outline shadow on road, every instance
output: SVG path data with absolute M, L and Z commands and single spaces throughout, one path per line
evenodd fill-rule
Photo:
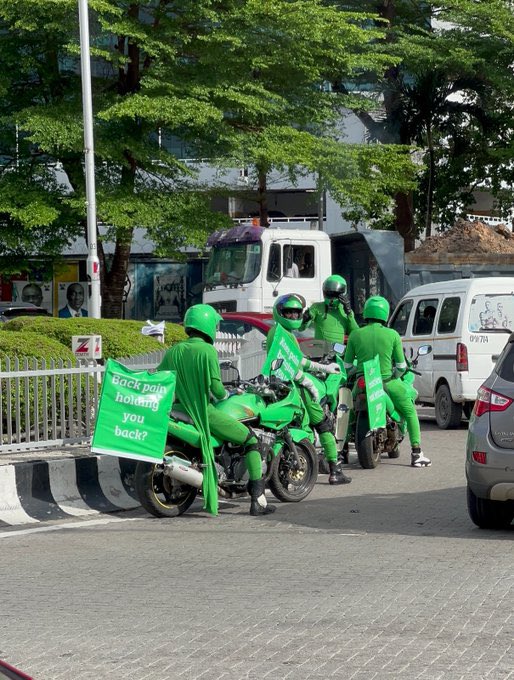
M 454 487 L 423 492 L 377 494 L 371 493 L 356 496 L 345 495 L 344 489 L 334 498 L 312 499 L 293 505 L 278 504 L 277 512 L 270 518 L 302 527 L 337 533 L 350 533 L 387 534 L 444 537 L 473 539 L 512 540 L 514 526 L 505 531 L 486 531 L 478 529 L 470 520 L 467 513 L 465 487 Z

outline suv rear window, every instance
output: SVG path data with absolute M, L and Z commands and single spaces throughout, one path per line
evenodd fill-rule
M 473 332 L 501 329 L 505 329 L 514 330 L 514 295 L 506 293 L 504 294 L 483 294 L 474 296 L 471 303 L 468 324 L 469 331 Z
M 510 382 L 514 382 L 514 336 L 511 336 L 498 359 L 494 369 L 497 374 L 503 379 Z

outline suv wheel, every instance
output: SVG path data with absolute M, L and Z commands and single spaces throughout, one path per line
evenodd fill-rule
M 510 501 L 494 501 L 477 497 L 473 492 L 469 486 L 467 488 L 467 502 L 469 515 L 474 524 L 483 529 L 505 529 L 509 527 L 514 517 L 514 503 Z
M 456 429 L 460 424 L 462 416 L 462 405 L 453 401 L 448 384 L 441 384 L 437 390 L 435 398 L 435 414 L 437 425 L 442 429 Z

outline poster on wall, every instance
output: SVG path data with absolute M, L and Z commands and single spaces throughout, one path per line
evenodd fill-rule
M 514 329 L 514 294 L 483 294 L 474 296 L 470 307 L 469 326 L 470 331 L 503 329 L 510 330 Z
M 184 298 L 184 278 L 182 274 L 178 273 L 162 274 L 154 275 L 154 315 L 156 320 L 160 320 L 181 321 L 183 316 Z
M 17 280 L 12 282 L 12 299 L 17 302 L 30 303 L 42 308 L 46 309 L 49 313 L 53 313 L 53 284 L 49 282 L 26 280 L 23 281 Z
M 76 282 L 60 282 L 58 285 L 58 318 L 88 317 L 88 287 L 87 282 Z

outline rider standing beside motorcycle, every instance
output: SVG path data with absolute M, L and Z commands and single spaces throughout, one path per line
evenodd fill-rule
M 250 429 L 234 418 L 216 409 L 211 402 L 211 396 L 218 401 L 226 399 L 229 395 L 222 382 L 217 352 L 213 345 L 219 323 L 222 318 L 212 306 L 204 304 L 197 304 L 188 309 L 184 318 L 184 326 L 188 339 L 176 344 L 167 351 L 157 370 L 169 370 L 176 371 L 176 400 L 191 418 L 198 430 L 205 435 L 204 441 L 208 442 L 211 434 L 224 441 L 245 447 L 245 460 L 250 480 L 248 486 L 251 498 L 250 514 L 254 516 L 267 514 L 275 511 L 275 507 L 267 505 L 264 492 L 265 484 L 262 478 L 262 466 L 257 437 Z
M 312 304 L 304 313 L 300 330 L 303 330 L 313 324 L 315 332 L 315 339 L 319 339 L 334 343 L 343 343 L 345 335 L 347 336 L 354 330 L 359 328 L 350 305 L 347 295 L 347 287 L 346 280 L 338 275 L 331 275 L 323 282 L 323 291 L 324 301 Z
M 331 429 L 331 424 L 319 402 L 319 395 L 313 382 L 302 370 L 295 377 L 295 383 L 299 386 L 304 406 L 309 418 L 310 424 L 318 433 L 321 445 L 330 468 L 329 481 L 330 485 L 351 483 L 351 478 L 345 475 L 338 465 L 337 460 L 337 445 Z M 273 319 L 285 330 L 300 349 L 296 338 L 291 331 L 300 328 L 305 306 L 305 301 L 301 296 L 293 294 L 280 296 L 273 307 Z M 302 367 L 307 370 L 311 368 L 326 373 L 337 373 L 341 370 L 336 363 L 326 365 L 313 362 L 305 357 L 302 360 Z M 272 345 L 276 327 L 272 327 L 267 336 L 266 345 L 268 353 Z
M 431 460 L 424 455 L 421 449 L 420 426 L 415 407 L 406 387 L 400 378 L 407 370 L 407 366 L 400 336 L 394 329 L 386 327 L 390 309 L 389 304 L 385 298 L 378 296 L 372 296 L 366 300 L 363 310 L 363 317 L 366 321 L 367 325 L 353 332 L 349 338 L 344 357 L 344 364 L 347 371 L 352 370 L 355 359 L 357 363 L 357 373 L 362 373 L 362 364 L 378 355 L 384 387 L 399 414 L 405 419 L 412 449 L 411 458 L 411 465 L 416 468 L 431 466 Z

